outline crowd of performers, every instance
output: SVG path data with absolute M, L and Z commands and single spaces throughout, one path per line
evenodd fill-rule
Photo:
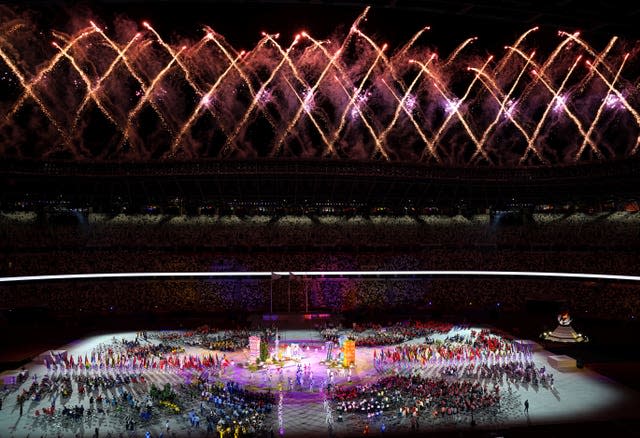
M 201 370 L 213 368 L 222 371 L 232 363 L 225 354 L 212 353 L 200 354 L 185 354 L 183 347 L 175 347 L 162 344 L 153 344 L 149 343 L 144 345 L 137 341 L 122 340 L 117 343 L 106 346 L 102 344 L 92 349 L 89 354 L 79 355 L 75 358 L 71 355 L 50 352 L 49 356 L 44 358 L 44 363 L 48 371 L 77 370 L 113 370 L 134 372 L 146 369 L 172 370 L 195 369 Z
M 160 344 L 149 343 L 147 332 L 141 332 L 132 340 L 113 338 L 111 343 L 98 345 L 85 355 L 72 355 L 65 352 L 52 352 L 43 360 L 48 372 L 40 380 L 34 375 L 32 384 L 17 395 L 17 402 L 22 405 L 27 399 L 45 403 L 33 412 L 39 422 L 55 418 L 70 421 L 90 420 L 94 415 L 117 415 L 126 430 L 134 430 L 136 426 L 144 426 L 158 409 L 177 413 L 186 409 L 186 405 L 199 401 L 200 405 L 188 412 L 192 427 L 206 426 L 208 432 L 216 432 L 220 436 L 248 436 L 266 432 L 274 400 L 273 394 L 245 390 L 237 383 L 223 379 L 226 368 L 234 364 L 225 353 L 186 354 L 183 345 L 185 338 L 177 339 L 167 335 Z M 174 394 L 176 401 L 162 401 L 147 390 L 149 379 L 153 375 L 159 376 L 177 375 L 182 383 Z M 76 389 L 78 394 L 78 399 L 89 403 L 56 410 L 56 399 L 68 405 L 69 398 Z M 211 342 L 224 342 L 230 338 L 223 336 Z M 132 385 L 135 389 L 136 396 L 126 390 Z M 246 337 L 244 331 L 232 337 L 239 339 L 241 335 Z
M 432 321 L 426 322 L 415 321 L 411 322 L 398 323 L 385 327 L 375 324 L 354 324 L 353 328 L 346 330 L 341 328 L 329 327 L 320 328 L 320 333 L 325 341 L 330 341 L 337 342 L 340 336 L 346 335 L 350 338 L 355 340 L 357 345 L 361 347 L 373 347 L 378 346 L 393 345 L 405 342 L 412 339 L 424 337 L 435 334 L 449 333 L 455 326 L 452 324 Z
M 384 428 L 393 419 L 398 422 L 405 418 L 409 418 L 412 429 L 418 428 L 421 418 L 440 418 L 451 417 L 453 421 L 477 413 L 497 415 L 501 400 L 500 387 L 503 383 L 539 385 L 553 391 L 553 377 L 544 367 L 538 368 L 534 365 L 532 346 L 527 343 L 518 343 L 493 334 L 488 330 L 469 330 L 434 341 L 428 337 L 422 343 L 407 343 L 390 347 L 375 348 L 372 353 L 374 366 L 380 377 L 372 383 L 353 386 L 338 386 L 332 393 L 332 399 L 340 422 L 345 414 L 353 414 L 366 417 L 367 421 L 379 420 Z
M 392 375 L 381 378 L 369 385 L 359 385 L 352 387 L 340 387 L 333 393 L 332 397 L 339 415 L 350 413 L 366 414 L 370 418 L 390 412 L 399 417 L 413 417 L 416 422 L 419 416 L 426 412 L 434 417 L 470 413 L 478 410 L 495 406 L 500 403 L 500 391 L 497 384 L 490 388 L 477 381 L 457 380 L 452 380 L 441 378 L 425 378 L 418 376 L 409 377 L 405 376 Z
M 267 420 L 272 411 L 275 401 L 275 397 L 272 393 L 256 392 L 248 391 L 235 382 L 229 381 L 228 382 L 204 383 L 199 386 L 202 401 L 199 412 L 206 417 L 209 432 L 215 427 L 222 437 L 233 432 L 234 436 L 252 435 L 257 432 L 267 430 Z
M 381 371 L 390 368 L 412 366 L 417 363 L 423 366 L 429 364 L 442 365 L 464 363 L 479 363 L 500 364 L 518 361 L 527 361 L 531 359 L 533 352 L 530 347 L 513 343 L 509 340 L 493 335 L 487 330 L 477 331 L 472 330 L 469 336 L 456 335 L 446 337 L 443 341 L 426 338 L 425 343 L 404 344 L 389 348 L 373 349 L 374 366 Z
M 244 329 L 226 330 L 220 330 L 204 325 L 192 331 L 180 332 L 161 333 L 157 336 L 160 341 L 171 345 L 175 344 L 179 344 L 191 346 L 197 346 L 213 350 L 217 350 L 226 352 L 237 351 L 248 347 L 248 339 L 251 334 L 248 330 Z
M 161 401 L 155 391 L 146 391 L 145 380 L 142 374 L 137 374 L 135 379 L 128 380 L 133 386 L 125 385 L 125 380 L 118 375 L 112 386 L 103 386 L 97 383 L 113 378 L 99 372 L 73 370 L 57 373 L 51 377 L 45 375 L 40 382 L 36 376 L 31 386 L 18 395 L 17 402 L 21 405 L 37 393 L 37 400 L 44 402 L 33 411 L 37 424 L 53 420 L 61 420 L 63 427 L 76 428 L 80 421 L 90 422 L 94 418 L 100 419 L 104 416 L 113 416 L 119 420 L 125 430 L 133 430 L 137 427 L 145 428 L 153 416 L 163 412 L 172 411 L 179 414 L 183 410 L 188 414 L 192 427 L 196 429 L 200 427 L 201 422 L 208 432 L 216 432 L 221 436 L 238 437 L 264 434 L 271 424 L 269 420 L 276 399 L 271 393 L 248 391 L 236 382 L 204 379 L 195 380 L 193 384 L 176 386 L 177 391 L 172 391 L 172 403 Z M 80 403 L 72 406 L 60 388 L 71 388 L 74 383 L 80 388 L 84 387 L 84 396 L 79 398 Z M 59 409 L 55 403 L 60 400 Z M 131 392 L 127 388 L 134 388 Z
M 379 373 L 391 372 L 402 375 L 410 375 L 423 374 L 426 370 L 436 367 L 443 376 L 474 379 L 489 379 L 495 382 L 502 382 L 504 378 L 511 383 L 527 383 L 535 386 L 539 384 L 546 388 L 553 389 L 553 374 L 547 372 L 545 367 L 537 368 L 533 361 L 533 352 L 530 346 L 525 344 L 518 344 L 506 339 L 491 335 L 488 330 L 472 331 L 469 337 L 458 335 L 448 337 L 443 341 L 415 344 L 405 344 L 390 348 L 377 349 L 373 351 L 374 366 Z
M 553 389 L 553 376 L 544 369 L 534 367 L 532 347 L 493 334 L 486 330 L 460 330 L 457 335 L 434 338 L 438 335 L 449 333 L 454 327 L 448 324 L 412 324 L 391 326 L 383 332 L 375 327 L 355 327 L 351 332 L 371 341 L 368 345 L 383 345 L 372 350 L 373 367 L 380 375 L 368 384 L 352 385 L 351 369 L 340 369 L 347 381 L 336 385 L 334 378 L 337 370 L 327 368 L 327 376 L 314 376 L 312 365 L 298 365 L 294 378 L 280 368 L 267 367 L 263 373 L 265 387 L 293 391 L 314 391 L 324 387 L 338 415 L 339 422 L 345 414 L 365 415 L 369 418 L 410 418 L 412 428 L 417 428 L 421 417 L 438 418 L 466 415 L 481 411 L 497 413 L 501 401 L 500 386 L 503 382 L 540 384 Z M 51 400 L 51 406 L 42 407 L 41 419 L 60 414 L 66 419 L 76 420 L 91 415 L 118 414 L 127 430 L 146 422 L 160 409 L 168 409 L 175 413 L 188 412 L 192 427 L 199 428 L 202 420 L 208 430 L 224 437 L 251 435 L 266 431 L 271 425 L 275 399 L 271 392 L 251 392 L 225 377 L 225 369 L 234 364 L 225 353 L 186 354 L 179 338 L 164 337 L 159 345 L 150 342 L 145 332 L 133 340 L 114 340 L 110 343 L 98 345 L 82 357 L 53 352 L 44 360 L 49 373 L 39 381 L 35 375 L 33 384 L 18 396 L 21 404 L 26 400 Z M 175 401 L 161 400 L 147 390 L 150 376 L 177 375 L 180 382 Z M 80 399 L 89 403 L 65 408 L 57 413 L 55 409 L 56 398 L 69 398 L 76 388 Z M 410 341 L 393 346 L 383 346 L 386 341 L 400 338 Z M 137 389 L 134 395 L 126 390 L 132 386 Z M 228 333 L 217 339 L 223 341 L 230 338 Z M 199 336 L 209 335 L 196 331 Z M 193 334 L 186 339 L 195 339 Z

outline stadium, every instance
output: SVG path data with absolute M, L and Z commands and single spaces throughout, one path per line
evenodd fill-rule
M 348 1 L 104 1 L 94 2 L 0 2 L 0 377 L 0 436 L 358 436 L 362 435 L 507 436 L 636 434 L 640 397 L 637 386 L 640 241 L 640 118 L 637 7 L 612 5 L 593 8 L 576 1 L 531 2 L 385 1 L 370 6 Z

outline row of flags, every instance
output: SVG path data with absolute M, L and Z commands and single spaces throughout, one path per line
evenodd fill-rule
M 416 348 L 399 347 L 386 349 L 374 350 L 373 355 L 374 360 L 378 359 L 388 361 L 420 361 L 424 363 L 429 360 L 437 354 L 436 358 L 441 358 L 449 360 L 456 359 L 466 359 L 471 360 L 497 354 L 504 355 L 507 351 L 499 351 L 477 347 L 466 346 L 462 347 L 450 348 L 443 346 L 437 347 L 428 346 Z
M 144 355 L 127 355 L 119 353 L 102 354 L 102 353 L 87 355 L 79 355 L 75 358 L 71 355 L 66 355 L 54 354 L 50 351 L 50 355 L 44 359 L 45 366 L 49 369 L 54 365 L 58 364 L 62 365 L 65 369 L 82 368 L 88 369 L 97 367 L 102 368 L 141 368 L 164 369 L 168 367 L 173 368 L 187 369 L 196 368 L 225 367 L 231 364 L 225 354 L 220 358 L 218 354 L 188 355 L 169 355 L 161 358 Z

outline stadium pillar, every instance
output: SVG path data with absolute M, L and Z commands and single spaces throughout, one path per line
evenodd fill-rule
M 304 283 L 305 301 L 305 313 L 308 313 L 308 285 L 305 277 L 304 279 Z
M 288 313 L 292 312 L 291 311 L 291 280 L 292 274 L 290 273 L 288 277 Z

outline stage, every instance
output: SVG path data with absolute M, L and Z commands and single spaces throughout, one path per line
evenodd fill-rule
M 170 412 L 153 402 L 152 415 L 147 421 L 137 418 L 134 429 L 138 437 L 149 431 L 154 438 L 165 431 L 167 419 L 173 434 L 180 436 L 205 436 L 207 426 L 203 416 L 215 405 L 202 401 L 197 381 L 206 369 L 205 381 L 212 385 L 234 381 L 248 391 L 272 395 L 274 399 L 273 409 L 262 418 L 264 431 L 287 436 L 326 435 L 329 428 L 338 436 L 362 434 L 364 425 L 368 425 L 372 434 L 379 434 L 383 425 L 386 433 L 412 433 L 412 419 L 390 410 L 377 415 L 346 413 L 338 419 L 337 405 L 326 386 L 348 388 L 371 384 L 381 377 L 398 373 L 428 379 L 442 379 L 447 367 L 473 365 L 474 359 L 435 359 L 400 362 L 377 362 L 383 349 L 395 349 L 397 345 L 378 347 L 356 346 L 354 367 L 328 366 L 325 340 L 317 330 L 283 330 L 278 332 L 281 352 L 296 350 L 297 358 L 256 367 L 247 347 L 231 353 L 182 342 L 186 339 L 183 331 L 149 332 L 146 340 L 138 333 L 110 333 L 78 340 L 58 348 L 53 355 L 45 352 L 25 367 L 28 375 L 22 384 L 5 388 L 0 420 L 0 436 L 93 436 L 95 429 L 104 437 L 110 432 L 115 436 L 125 432 L 125 422 L 132 411 L 127 407 L 110 406 L 104 413 L 73 419 L 62 416 L 63 407 L 90 406 L 89 397 L 102 394 L 107 401 L 125 390 L 141 403 L 146 404 L 151 385 L 161 388 L 169 382 L 177 393 L 176 404 L 180 406 L 180 413 Z M 475 429 L 493 429 L 586 421 L 608 421 L 618 419 L 638 419 L 638 393 L 589 370 L 565 366 L 557 368 L 557 357 L 531 341 L 521 340 L 512 344 L 527 345 L 533 365 L 553 373 L 553 384 L 548 386 L 514 383 L 505 377 L 496 382 L 486 378 L 474 377 L 482 386 L 499 386 L 500 404 L 490 409 L 475 411 Z M 139 348 L 156 348 L 161 343 L 185 349 L 167 353 L 166 357 L 177 357 L 179 363 L 160 367 L 159 362 L 115 364 L 112 355 L 105 360 L 106 355 L 137 339 Z M 16 395 L 46 376 L 70 376 L 72 391 L 69 397 L 63 397 L 59 391 L 47 394 L 40 400 L 25 400 L 21 417 Z M 465 430 L 470 428 L 470 415 L 464 414 L 434 417 L 429 409 L 419 412 L 420 432 L 452 429 Z M 118 375 L 137 376 L 137 381 L 79 394 L 78 376 Z M 451 339 L 464 340 L 480 329 L 469 327 L 452 327 L 450 331 L 430 335 L 428 341 L 435 346 L 447 345 Z M 51 364 L 64 355 L 75 358 L 73 369 L 64 369 L 59 363 L 55 372 Z M 397 344 L 408 348 L 424 345 L 425 337 L 417 337 Z M 192 410 L 203 417 L 199 428 L 192 425 L 189 414 Z M 497 355 L 474 362 L 489 365 L 506 359 Z M 43 412 L 53 404 L 57 411 L 51 416 Z M 523 402 L 529 400 L 529 414 L 524 414 Z M 201 362 L 210 359 L 216 365 L 209 368 Z M 362 337 L 369 336 L 366 331 L 356 333 Z M 380 330 L 369 330 L 372 337 Z M 184 388 L 195 388 L 191 393 Z M 50 362 L 49 370 L 44 364 Z

